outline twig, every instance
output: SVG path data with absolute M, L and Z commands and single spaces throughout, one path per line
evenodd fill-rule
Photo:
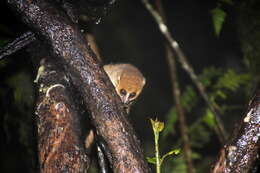
M 147 0 L 142 0 L 142 1 L 146 8 L 151 14 L 155 20 L 158 25 L 161 32 L 169 44 L 171 49 L 177 54 L 178 59 L 182 66 L 182 67 L 188 74 L 194 83 L 202 97 L 214 115 L 216 123 L 217 128 L 215 130 L 221 143 L 223 144 L 226 139 L 226 135 L 223 124 L 220 118 L 220 115 L 218 110 L 211 102 L 206 92 L 204 87 L 200 81 L 199 80 L 192 67 L 189 63 L 187 59 L 176 40 L 172 37 L 169 31 L 162 18 L 158 13 Z
M 98 159 L 98 161 L 100 168 L 100 172 L 102 173 L 106 173 L 110 172 L 108 170 L 106 158 L 102 149 L 98 143 L 96 143 L 96 147 Z
M 183 108 L 181 104 L 180 97 L 181 93 L 178 82 L 176 66 L 175 59 L 175 57 L 173 53 L 171 48 L 170 48 L 167 43 L 165 46 L 166 50 L 166 58 L 169 66 L 171 78 L 172 85 L 172 89 L 173 97 L 175 101 L 176 108 L 178 115 L 179 118 L 181 135 L 184 146 L 184 157 L 186 162 L 187 168 L 187 172 L 189 173 L 193 173 L 195 172 L 192 161 L 190 145 L 188 133 L 188 129 L 185 120 L 185 114 Z M 161 16 L 165 23 L 166 23 L 166 18 L 163 7 L 160 0 L 156 0 L 156 6 Z
M 25 33 L 21 36 L 17 38 L 13 41 L 9 43 L 5 46 L 2 48 L 0 48 L 0 60 L 6 56 L 11 55 L 13 53 L 14 53 L 22 48 L 26 46 L 35 40 L 36 40 L 36 39 L 33 33 L 29 31 Z

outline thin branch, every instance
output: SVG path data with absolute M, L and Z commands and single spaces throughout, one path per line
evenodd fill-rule
M 25 33 L 21 36 L 17 38 L 13 41 L 4 46 L 5 47 L 0 48 L 0 60 L 6 56 L 10 55 L 16 52 L 26 46 L 32 42 L 36 40 L 33 33 L 29 31 Z
M 56 62 L 66 70 L 67 75 L 72 83 L 79 92 L 85 104 L 85 109 L 90 111 L 92 123 L 95 127 L 98 134 L 105 142 L 105 144 L 111 154 L 112 159 L 109 159 L 111 165 L 114 172 L 126 172 L 141 173 L 150 172 L 147 162 L 146 162 L 138 139 L 132 126 L 128 120 L 123 105 L 112 84 L 94 53 L 88 46 L 80 31 L 68 18 L 68 16 L 62 15 L 51 1 L 6 0 L 13 8 L 23 18 L 25 23 L 35 31 L 42 39 L 48 43 L 50 52 L 56 57 Z
M 170 48 L 167 43 L 165 46 L 166 50 L 166 60 L 167 60 L 170 71 L 172 85 L 172 89 L 173 97 L 175 101 L 176 108 L 178 115 L 179 118 L 181 135 L 184 147 L 184 157 L 186 162 L 187 168 L 187 172 L 190 173 L 194 173 L 195 171 L 192 161 L 192 155 L 191 157 L 192 152 L 190 148 L 189 136 L 188 135 L 188 130 L 185 119 L 185 114 L 180 100 L 181 92 L 179 86 L 177 74 L 175 57 L 173 53 L 171 48 Z M 167 22 L 163 7 L 161 3 L 161 0 L 156 0 L 156 6 L 165 23 Z
M 220 142 L 224 143 L 226 139 L 226 135 L 223 124 L 220 118 L 219 110 L 212 104 L 206 92 L 204 87 L 201 82 L 200 82 L 198 77 L 195 73 L 192 66 L 189 63 L 187 59 L 176 40 L 172 37 L 169 31 L 162 18 L 149 2 L 148 0 L 142 0 L 142 1 L 146 8 L 151 14 L 155 20 L 158 25 L 161 32 L 169 44 L 171 49 L 177 54 L 178 59 L 182 66 L 182 67 L 188 74 L 194 83 L 202 97 L 214 115 L 216 122 L 217 127 L 216 132 L 220 141 Z
M 107 173 L 109 172 L 108 169 L 107 161 L 103 151 L 99 144 L 96 144 L 96 148 L 98 157 L 98 161 L 100 168 L 100 172 L 103 173 Z

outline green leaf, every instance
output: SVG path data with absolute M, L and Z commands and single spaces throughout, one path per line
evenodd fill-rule
M 226 99 L 227 97 L 225 93 L 221 90 L 217 90 L 216 92 L 216 96 L 218 96 L 223 99 Z
M 192 109 L 197 103 L 198 99 L 197 95 L 195 91 L 192 87 L 188 86 L 185 90 L 181 97 L 181 103 L 183 107 L 184 107 L 187 112 L 190 112 Z
M 154 157 L 146 157 L 146 159 L 149 163 L 154 164 L 156 164 L 156 158 Z
M 231 91 L 235 91 L 243 84 L 247 84 L 247 83 L 250 79 L 250 75 L 246 73 L 242 74 L 238 74 L 233 70 L 230 69 L 220 77 L 215 87 L 215 88 L 220 89 L 226 89 Z
M 212 80 L 217 77 L 223 74 L 222 69 L 213 67 L 206 67 L 208 68 L 204 68 L 202 73 L 199 77 L 201 82 L 202 82 L 205 87 L 211 87 L 209 86 L 213 85 Z
M 226 12 L 222 9 L 218 7 L 214 8 L 216 9 L 211 10 L 212 20 L 214 27 L 215 33 L 218 37 L 219 35 L 221 30 L 226 17 Z
M 214 128 L 216 126 L 215 121 L 215 119 L 213 113 L 208 109 L 207 108 L 206 113 L 203 118 L 203 120 L 209 127 Z
M 171 155 L 178 155 L 180 153 L 180 149 L 176 149 L 172 150 L 162 156 L 161 161 L 161 165 L 162 163 L 166 157 L 170 156 Z

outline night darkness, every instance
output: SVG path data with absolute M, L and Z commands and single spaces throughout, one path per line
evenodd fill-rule
M 107 16 L 102 19 L 100 23 L 94 26 L 93 30 L 104 64 L 111 63 L 131 63 L 138 67 L 146 78 L 146 86 L 132 109 L 131 120 L 142 143 L 146 155 L 153 155 L 153 134 L 149 118 L 157 118 L 166 123 L 168 114 L 174 104 L 169 71 L 165 55 L 165 41 L 159 30 L 157 25 L 140 0 L 118 0 L 115 6 Z M 196 0 L 162 0 L 169 28 L 173 36 L 178 42 L 197 74 L 201 74 L 205 69 L 211 67 L 220 68 L 224 71 L 231 69 L 238 73 L 245 73 L 249 71 L 244 62 L 244 54 L 243 54 L 240 34 L 238 26 L 241 18 L 238 14 L 238 7 L 234 5 L 223 5 L 227 15 L 219 37 L 215 34 L 210 11 L 217 7 L 218 1 Z M 36 138 L 33 110 L 36 87 L 33 82 L 36 72 L 32 64 L 29 54 L 23 49 L 8 57 L 0 65 L 0 108 L 1 112 L 0 121 L 0 149 L 1 153 L 0 172 L 33 172 L 37 169 Z M 227 131 L 233 130 L 246 110 L 247 104 L 253 91 L 241 84 L 247 91 L 241 88 L 227 94 L 230 99 L 219 100 L 219 104 L 240 105 L 233 111 L 227 111 L 223 117 Z M 22 24 L 7 5 L 1 0 L 0 5 L 0 41 L 1 46 L 7 41 L 12 40 L 29 30 L 26 26 Z M 197 142 L 193 150 L 201 155 L 194 162 L 198 172 L 207 172 L 217 155 L 221 146 L 215 134 L 207 127 L 203 128 L 211 132 L 208 140 L 200 146 Z M 203 114 L 206 105 L 198 94 L 196 107 L 186 115 L 187 123 L 189 126 Z M 166 152 L 173 147 L 180 138 L 176 122 L 175 132 L 162 139 L 162 153 Z M 182 93 L 189 85 L 197 92 L 190 78 L 177 62 L 177 68 L 179 82 Z M 14 96 L 18 89 L 12 86 L 11 77 L 22 73 L 21 90 L 19 96 Z M 26 92 L 22 89 L 27 88 L 34 90 Z M 169 171 L 173 167 L 165 168 L 164 172 Z M 170 161 L 164 165 L 171 165 Z M 14 100 L 19 97 L 20 101 Z M 21 106 L 16 107 L 17 103 Z M 26 80 L 22 81 L 24 76 Z

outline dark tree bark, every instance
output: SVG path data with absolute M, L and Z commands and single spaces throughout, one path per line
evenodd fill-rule
M 251 101 L 248 110 L 241 123 L 240 128 L 236 131 L 234 136 L 230 143 L 224 146 L 220 153 L 218 160 L 215 165 L 212 171 L 214 173 L 243 173 L 250 172 L 254 165 L 254 163 L 258 157 L 258 153 L 260 141 L 259 139 L 260 133 L 260 89 L 258 88 L 257 92 Z
M 81 137 L 82 136 L 81 127 L 79 116 L 80 113 L 79 108 L 75 103 L 73 96 L 73 92 L 66 79 L 66 75 L 46 59 L 43 58 L 38 75 L 41 75 L 37 78 L 39 87 L 39 95 L 36 106 L 37 123 L 38 133 L 38 152 L 40 168 L 40 172 L 45 173 L 57 173 L 61 172 L 78 173 L 84 173 L 89 166 L 89 159 L 86 154 Z
M 13 41 L 9 43 L 4 47 L 0 49 L 0 60 L 6 56 L 10 55 L 23 48 L 28 45 L 34 41 L 35 41 L 35 37 L 33 33 L 29 31 L 23 34 L 19 37 L 17 38 Z
M 110 10 L 113 6 L 116 0 L 80 0 L 76 1 L 70 0 L 55 0 L 62 10 L 62 12 L 65 12 L 72 22 L 79 25 L 83 31 L 87 28 L 89 29 L 90 24 L 95 23 L 99 23 L 102 17 L 104 17 Z M 0 60 L 3 58 L 16 52 L 30 44 L 36 40 L 34 33 L 30 31 L 28 31 L 19 37 L 18 37 L 14 40 L 6 45 L 2 48 L 0 48 Z M 88 35 L 90 41 L 95 41 L 93 37 L 90 35 Z M 96 48 L 95 46 L 94 49 Z
M 34 32 L 37 38 L 47 43 L 53 55 L 57 57 L 58 64 L 61 64 L 67 75 L 82 97 L 85 104 L 86 104 L 85 109 L 88 109 L 91 115 L 92 122 L 95 127 L 97 133 L 104 142 L 111 156 L 109 160 L 114 172 L 151 172 L 145 160 L 140 145 L 140 143 L 136 136 L 132 126 L 127 119 L 123 106 L 110 81 L 96 57 L 88 46 L 81 33 L 69 18 L 69 17 L 57 10 L 51 2 L 22 0 L 9 0 L 7 1 L 10 5 L 23 19 L 23 20 Z M 51 110 L 65 113 L 67 109 L 64 109 L 68 106 L 61 104 L 63 105 L 57 105 Z

